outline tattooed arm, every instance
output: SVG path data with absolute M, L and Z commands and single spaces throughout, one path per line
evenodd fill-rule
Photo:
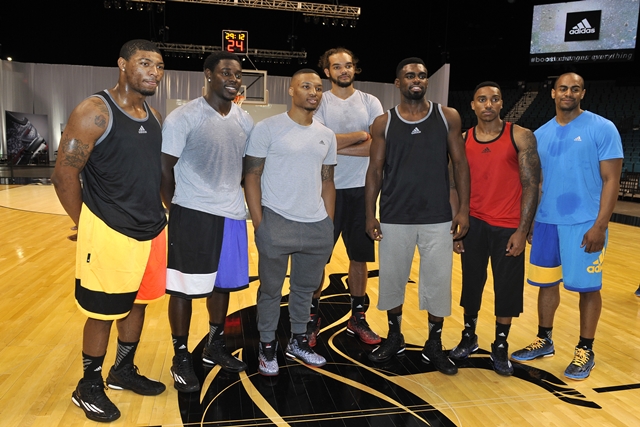
M 333 220 L 334 217 L 336 193 L 334 181 L 334 165 L 322 165 L 321 173 L 322 179 L 322 197 L 324 204 L 326 210 L 329 217 Z
M 265 158 L 262 158 L 246 155 L 244 159 L 244 182 L 245 196 L 255 232 L 257 230 L 262 220 L 261 189 L 261 179 L 265 162 Z
M 54 171 L 51 179 L 61 204 L 76 225 L 78 224 L 82 203 L 82 194 L 79 174 L 84 167 L 94 147 L 95 143 L 106 131 L 109 120 L 109 112 L 103 101 L 96 97 L 92 97 L 85 100 L 77 106 L 71 114 L 61 139 Z
M 518 227 L 507 243 L 506 256 L 518 256 L 524 251 L 527 237 L 534 217 L 538 202 L 540 175 L 540 162 L 537 150 L 537 142 L 533 133 L 528 129 L 514 125 L 514 141 L 518 149 L 519 174 L 522 187 L 521 207 L 520 222 Z

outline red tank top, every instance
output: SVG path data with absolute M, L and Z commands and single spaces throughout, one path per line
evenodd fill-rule
M 470 171 L 471 192 L 470 199 L 470 215 L 486 222 L 491 225 L 508 228 L 517 228 L 520 221 L 520 216 L 522 188 L 520 180 L 517 148 L 513 139 L 513 124 L 505 121 L 502 132 L 496 139 L 486 142 L 478 142 L 475 137 L 475 127 L 471 128 L 467 133 L 465 145 Z

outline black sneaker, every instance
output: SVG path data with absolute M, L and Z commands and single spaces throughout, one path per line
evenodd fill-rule
M 433 364 L 436 369 L 442 373 L 448 375 L 455 375 L 458 371 L 457 366 L 446 355 L 443 349 L 441 340 L 427 340 L 422 351 L 422 356 L 423 362 Z
M 310 347 L 316 347 L 317 337 L 319 336 L 320 332 L 321 319 L 318 313 L 314 314 L 311 314 L 309 322 L 307 324 L 307 336 Z
M 450 358 L 458 360 L 462 360 L 467 358 L 478 350 L 478 338 L 476 334 L 471 335 L 463 331 L 462 336 L 460 343 L 451 350 L 450 349 L 449 356 Z
M 491 352 L 490 357 L 493 363 L 494 371 L 500 375 L 506 376 L 510 376 L 514 374 L 514 369 L 508 357 L 508 343 L 505 341 L 497 341 L 491 344 Z
M 225 339 L 216 339 L 209 345 L 204 348 L 202 355 L 203 362 L 209 366 L 219 365 L 224 370 L 228 372 L 236 373 L 244 371 L 247 369 L 247 364 L 230 354 L 226 348 Z
M 373 350 L 368 356 L 369 360 L 376 362 L 385 362 L 391 359 L 394 355 L 403 353 L 405 350 L 405 343 L 403 335 L 398 332 L 390 332 L 384 342 Z
M 173 357 L 171 371 L 170 372 L 174 381 L 174 388 L 179 391 L 184 392 L 194 392 L 200 390 L 200 383 L 194 372 L 192 356 L 189 352 L 177 354 Z
M 109 372 L 106 382 L 109 388 L 121 390 L 130 390 L 138 394 L 148 396 L 153 396 L 158 395 L 165 391 L 166 387 L 163 383 L 148 378 L 139 374 L 138 367 L 132 364 L 128 364 L 116 370 L 112 367 Z
M 83 410 L 87 418 L 94 421 L 103 422 L 110 422 L 118 419 L 121 414 L 117 407 L 110 401 L 105 392 L 105 386 L 102 378 L 94 380 L 89 380 L 81 379 L 78 384 L 72 395 L 72 402 Z

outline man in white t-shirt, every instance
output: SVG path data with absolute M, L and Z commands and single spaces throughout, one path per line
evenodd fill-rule
M 368 274 L 367 262 L 375 262 L 374 242 L 367 234 L 365 228 L 365 214 L 364 193 L 365 177 L 369 162 L 369 150 L 371 139 L 369 128 L 375 118 L 384 113 L 382 105 L 375 96 L 356 90 L 353 84 L 355 75 L 359 73 L 358 60 L 349 49 L 340 47 L 327 50 L 321 57 L 318 65 L 330 80 L 332 85 L 331 91 L 324 94 L 322 102 L 314 117 L 337 134 L 338 163 L 335 169 L 336 202 L 334 220 L 334 246 L 341 234 L 349 260 L 348 281 L 352 313 L 347 324 L 347 334 L 358 337 L 362 342 L 369 344 L 378 344 L 381 340 L 379 336 L 371 330 L 365 318 L 365 299 Z M 307 330 L 311 347 L 315 346 L 316 338 L 320 330 L 319 302 L 323 285 L 322 281 L 313 296 L 310 319 Z

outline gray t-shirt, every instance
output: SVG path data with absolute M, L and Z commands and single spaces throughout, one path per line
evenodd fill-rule
M 296 123 L 285 112 L 259 122 L 250 136 L 245 155 L 265 159 L 261 183 L 262 197 L 261 204 L 289 220 L 300 222 L 317 222 L 325 219 L 327 215 L 322 197 L 322 182 L 321 173 L 322 165 L 335 165 L 337 144 L 335 134 L 329 129 L 315 120 L 308 126 L 303 126 Z
M 176 109 L 167 116 L 163 125 L 163 135 L 162 152 L 179 158 L 174 168 L 176 186 L 172 203 L 191 209 L 233 219 L 246 219 L 246 214 L 243 191 L 241 187 L 242 171 L 242 159 L 247 140 L 253 128 L 253 119 L 234 103 L 228 115 L 222 116 L 208 104 L 204 98 L 200 97 Z
M 344 100 L 338 97 L 331 92 L 324 92 L 320 105 L 315 114 L 315 118 L 337 134 L 349 133 L 359 131 L 369 131 L 370 126 L 376 117 L 383 114 L 383 109 L 381 103 L 375 96 L 356 90 L 350 97 Z M 365 185 L 366 172 L 369 164 L 369 157 L 338 155 L 338 161 L 335 171 L 334 181 L 337 189 L 357 188 Z

